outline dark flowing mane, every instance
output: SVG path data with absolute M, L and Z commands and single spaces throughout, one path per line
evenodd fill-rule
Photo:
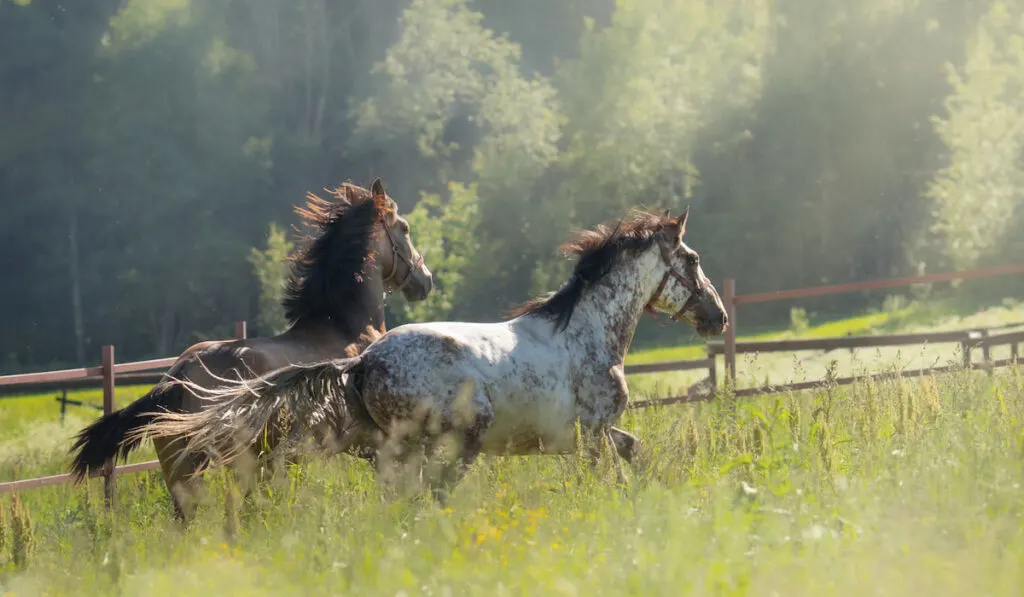
M 343 312 L 370 309 L 367 302 L 371 297 L 360 289 L 365 282 L 365 274 L 373 260 L 373 242 L 381 230 L 377 225 L 396 210 L 391 199 L 375 200 L 370 190 L 345 182 L 341 187 L 327 191 L 334 200 L 325 200 L 312 193 L 307 193 L 307 204 L 294 210 L 301 220 L 318 235 L 307 238 L 305 245 L 292 260 L 291 269 L 282 303 L 290 326 L 302 320 L 323 319 L 344 327 L 348 318 L 340 316 Z M 350 336 L 363 330 L 342 330 Z
M 629 218 L 621 220 L 612 228 L 602 224 L 593 229 L 580 232 L 560 248 L 565 256 L 575 255 L 579 256 L 572 275 L 562 288 L 547 297 L 530 300 L 510 310 L 507 316 L 512 317 L 531 314 L 554 320 L 556 331 L 563 331 L 568 325 L 577 304 L 584 292 L 599 281 L 612 270 L 620 255 L 629 252 L 641 252 L 649 248 L 656 240 L 656 235 L 672 222 L 671 216 L 655 214 L 643 211 L 634 211 Z

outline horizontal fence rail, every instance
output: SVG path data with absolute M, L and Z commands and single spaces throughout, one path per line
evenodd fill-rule
M 987 347 L 1010 344 L 1012 346 L 1024 343 L 1024 330 L 999 334 L 991 334 L 981 338 L 977 341 L 976 345 L 980 347 Z
M 33 488 L 69 483 L 73 482 L 73 476 L 68 473 L 43 477 L 0 483 L 0 494 Z M 115 474 L 135 473 L 159 468 L 159 461 L 153 461 L 117 466 L 114 470 Z M 104 476 L 104 471 L 95 471 L 88 476 L 94 478 Z
M 983 341 L 983 331 L 978 329 L 943 332 L 906 334 L 855 336 L 843 336 L 816 338 L 773 340 L 764 340 L 740 342 L 736 344 L 736 354 L 811 351 L 827 351 L 847 349 L 891 347 L 924 344 L 979 342 Z M 708 350 L 714 354 L 722 354 L 725 349 L 724 341 L 708 343 Z
M 748 304 L 855 292 L 897 287 L 901 287 L 950 281 L 1020 274 L 1024 274 L 1024 264 L 1011 265 L 976 269 L 964 272 L 950 272 L 917 276 L 894 278 L 855 283 L 840 284 L 740 295 L 735 297 L 735 304 Z
M 731 395 L 737 398 L 760 396 L 771 394 L 815 390 L 831 386 L 841 386 L 870 381 L 880 381 L 890 379 L 923 377 L 962 370 L 960 364 L 910 370 L 902 370 L 894 372 L 886 372 L 856 376 L 840 377 L 829 380 L 814 380 L 737 389 L 732 391 Z M 694 392 L 685 396 L 653 399 L 633 402 L 628 406 L 632 409 L 712 401 L 717 395 L 713 393 Z M 988 363 L 972 363 L 969 369 L 978 370 L 988 370 L 993 368 L 1009 366 L 1015 363 L 1017 359 L 1005 359 Z
M 88 377 L 72 380 L 40 382 L 14 385 L 10 384 L 6 385 L 0 384 L 0 398 L 29 394 L 37 394 L 52 391 L 96 389 L 102 381 L 102 375 Z M 118 380 L 129 385 L 153 385 L 160 381 L 165 374 L 161 371 L 141 372 L 121 374 L 117 376 Z
M 704 359 L 671 361 L 631 365 L 626 365 L 624 369 L 627 375 L 693 370 L 706 369 L 714 366 L 716 362 L 714 358 L 709 357 Z
M 32 384 L 53 383 L 88 380 L 94 381 L 103 379 L 102 366 L 35 373 L 31 373 L 0 376 L 0 386 L 23 386 Z M 129 378 L 126 374 L 168 368 L 176 361 L 178 357 L 172 357 L 119 364 L 114 365 L 113 372 L 121 377 Z
M 0 376 L 0 386 L 20 386 L 29 384 L 58 382 L 94 379 L 100 379 L 102 371 L 100 367 L 91 367 L 87 368 L 81 368 L 61 370 L 46 372 L 21 374 Z

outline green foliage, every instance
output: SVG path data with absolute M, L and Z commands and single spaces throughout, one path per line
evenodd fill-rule
M 461 267 L 461 275 L 473 279 L 473 294 L 460 306 L 493 312 L 496 301 L 520 288 L 541 251 L 549 255 L 558 219 L 565 219 L 564 202 L 537 203 L 530 201 L 534 185 L 558 156 L 559 106 L 554 88 L 542 77 L 525 78 L 520 71 L 520 47 L 505 36 L 498 35 L 483 25 L 483 14 L 469 10 L 467 0 L 414 0 L 401 16 L 401 38 L 388 50 L 387 57 L 373 69 L 383 79 L 383 88 L 355 111 L 356 131 L 361 139 L 379 136 L 416 146 L 422 159 L 427 159 L 440 187 L 457 180 L 475 183 L 478 205 L 469 234 L 477 239 L 470 262 Z M 462 316 L 475 312 L 462 310 Z
M 118 49 L 128 47 L 138 47 L 154 41 L 167 26 L 187 26 L 191 15 L 192 0 L 128 0 L 114 17 L 110 19 L 109 34 L 102 39 L 104 47 Z
M 282 303 L 289 272 L 289 257 L 294 247 L 293 243 L 287 239 L 285 232 L 272 222 L 268 232 L 266 247 L 264 250 L 250 249 L 249 262 L 260 286 L 259 314 L 256 320 L 262 333 L 268 335 L 275 335 L 283 332 L 288 324 Z
M 979 22 L 968 43 L 966 60 L 960 69 L 948 64 L 949 80 L 954 92 L 945 100 L 946 116 L 934 118 L 936 130 L 949 152 L 949 163 L 938 172 L 927 194 L 935 203 L 933 231 L 940 239 L 940 254 L 956 269 L 967 269 L 994 252 L 999 253 L 1010 231 L 1016 230 L 1015 224 L 1024 191 L 1024 170 L 1020 167 L 1024 153 L 1024 23 L 1024 13 L 1014 3 L 994 2 Z
M 801 334 L 806 332 L 810 325 L 808 317 L 805 309 L 801 307 L 792 307 L 790 310 L 790 323 L 789 330 L 794 334 Z
M 691 158 L 700 130 L 736 109 L 748 109 L 760 94 L 763 74 L 761 68 L 772 32 L 770 3 L 759 0 L 734 0 L 711 3 L 678 2 L 661 0 L 619 1 L 610 26 L 599 30 L 591 21 L 582 37 L 580 56 L 560 71 L 559 85 L 569 120 L 567 127 L 572 144 L 564 159 L 574 167 L 574 194 L 581 199 L 577 209 L 589 220 L 617 216 L 624 208 L 640 204 L 678 208 L 678 200 L 688 197 L 698 178 Z
M 449 160 L 465 140 L 445 140 L 445 127 L 456 118 L 467 118 L 482 130 L 479 136 L 492 139 L 478 150 L 477 160 L 486 164 L 496 151 L 510 151 L 512 157 L 519 151 L 542 162 L 553 158 L 553 144 L 557 139 L 557 131 L 544 124 L 552 119 L 545 113 L 554 93 L 542 79 L 526 80 L 518 72 L 520 46 L 482 26 L 483 14 L 468 9 L 467 0 L 413 0 L 401 17 L 402 36 L 389 50 L 385 59 L 374 67 L 374 72 L 384 77 L 385 87 L 378 95 L 365 101 L 357 112 L 357 133 L 364 135 L 416 133 L 416 145 L 425 156 Z
M 932 271 L 1010 260 L 1024 251 L 1019 193 L 1024 45 L 1020 9 L 1015 3 L 932 0 L 823 0 L 816 2 L 629 0 L 602 3 L 579 0 L 316 0 L 231 2 L 227 0 L 104 0 L 82 3 L 0 2 L 0 106 L 13 118 L 0 137 L 0 196 L 8 197 L 0 223 L 6 287 L 20 289 L 0 296 L 0 354 L 6 368 L 59 367 L 80 358 L 68 336 L 80 311 L 85 358 L 112 342 L 123 360 L 172 354 L 200 338 L 223 335 L 225 322 L 245 317 L 257 300 L 267 313 L 276 282 L 254 283 L 252 247 L 262 245 L 270 222 L 291 222 L 288 210 L 308 190 L 381 176 L 405 213 L 415 213 L 414 242 L 434 245 L 427 257 L 443 292 L 421 305 L 389 304 L 388 321 L 428 317 L 495 320 L 508 305 L 562 285 L 570 267 L 555 251 L 573 229 L 619 217 L 627 207 L 693 208 L 688 238 L 714 282 L 731 275 L 749 292 Z M 865 294 L 818 298 L 805 308 L 835 317 L 881 305 L 882 296 Z M 790 304 L 744 310 L 743 327 L 787 326 Z M 639 345 L 679 343 L 678 330 L 644 324 L 635 338 Z M 1020 281 L 974 283 L 991 302 L 1020 293 Z M 280 330 L 281 321 L 269 315 L 257 327 Z M 928 298 L 942 299 L 949 291 L 937 285 Z M 472 212 L 451 205 L 471 200 Z
M 404 303 L 404 314 L 407 319 L 418 321 L 441 320 L 447 318 L 458 301 L 466 267 L 479 248 L 479 244 L 474 237 L 478 221 L 478 200 L 475 183 L 468 185 L 453 182 L 449 184 L 448 195 L 446 201 L 438 194 L 425 194 L 415 208 L 406 216 L 416 237 L 415 242 L 437 281 L 437 286 L 426 300 L 418 303 Z
M 3 502 L 0 502 L 0 556 L 6 561 L 8 550 L 7 552 L 8 544 L 8 526 L 6 510 L 3 506 Z
M 28 566 L 36 547 L 35 528 L 27 507 L 16 492 L 12 498 L 10 510 L 11 522 L 11 544 L 12 560 L 17 568 L 22 569 Z

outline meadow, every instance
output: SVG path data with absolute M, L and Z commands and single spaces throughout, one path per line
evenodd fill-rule
M 1014 367 L 991 374 L 961 371 L 933 378 L 881 382 L 748 399 L 627 411 L 621 424 L 645 440 L 644 453 L 629 473 L 628 487 L 616 487 L 610 461 L 594 472 L 575 457 L 480 458 L 445 509 L 420 493 L 385 494 L 365 463 L 344 457 L 312 461 L 277 478 L 250 501 L 242 504 L 224 474 L 208 474 L 210 494 L 195 523 L 183 532 L 172 519 L 166 492 L 157 472 L 119 477 L 117 507 L 110 513 L 103 506 L 100 483 L 35 489 L 3 498 L 0 544 L 0 589 L 14 595 L 488 595 L 965 595 L 1021 595 L 1024 583 L 1024 376 Z M 62 426 L 52 395 L 4 400 L 0 407 L 0 480 L 63 472 L 70 435 L 95 416 L 92 410 L 71 408 Z M 871 356 L 854 363 L 847 353 L 806 357 L 827 374 L 837 375 L 846 368 L 901 367 L 906 357 Z M 1024 320 L 1017 309 L 1007 308 L 962 319 L 932 321 L 931 327 L 968 327 L 984 321 Z M 798 375 L 786 359 L 766 356 L 741 365 L 753 380 L 759 370 L 790 377 Z M 865 332 L 893 329 L 891 314 L 831 324 L 832 333 L 862 325 Z M 681 382 L 671 377 L 629 380 L 636 400 Z M 631 355 L 631 362 L 688 357 L 662 350 Z M 118 388 L 118 402 L 130 402 L 146 388 Z M 98 392 L 81 392 L 74 397 L 99 403 Z M 132 461 L 153 458 L 148 445 Z M 945 347 L 943 360 L 957 361 L 951 347 Z M 904 320 L 900 330 L 927 324 Z M 802 333 L 829 335 L 812 326 Z

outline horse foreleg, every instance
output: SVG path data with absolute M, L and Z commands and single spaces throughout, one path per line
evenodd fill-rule
M 429 442 L 429 437 L 422 435 L 418 432 L 410 431 L 405 424 L 393 427 L 380 441 L 371 461 L 374 466 L 378 483 L 387 495 L 393 495 L 397 492 L 404 493 L 409 487 L 410 483 L 418 485 L 422 463 L 422 450 L 425 442 Z M 356 455 L 364 457 L 368 455 L 363 449 L 355 448 Z
M 494 415 L 489 403 L 484 400 L 478 400 L 476 404 L 485 405 L 474 416 L 471 426 L 462 432 L 461 443 L 457 458 L 452 462 L 442 466 L 440 482 L 432 484 L 432 492 L 434 497 L 442 506 L 446 505 L 450 494 L 465 475 L 468 470 L 477 459 L 482 449 L 482 438 L 493 422 Z
M 432 494 L 442 507 L 446 506 L 450 494 L 465 475 L 469 468 L 479 456 L 482 442 L 476 437 L 465 437 L 463 447 L 458 456 L 453 462 L 442 465 L 440 478 L 438 482 L 431 483 Z
M 379 457 L 379 451 L 386 441 L 384 432 L 372 423 L 360 423 L 336 434 L 339 438 L 337 452 L 347 454 L 354 457 L 368 461 L 371 467 L 376 468 L 376 464 Z
M 579 449 L 591 472 L 596 475 L 599 469 L 601 447 L 605 439 L 602 429 L 599 425 L 591 424 L 587 424 L 581 421 L 579 433 L 577 441 L 579 442 Z
M 618 451 L 610 428 L 605 428 L 603 435 L 607 442 L 615 465 L 617 481 L 620 485 L 626 485 L 626 477 L 620 460 Z
M 608 368 L 609 382 L 608 394 L 594 396 L 595 400 L 592 404 L 593 410 L 587 421 L 580 421 L 589 433 L 595 444 L 591 455 L 592 463 L 596 465 L 596 458 L 600 453 L 600 446 L 607 442 L 615 465 L 617 479 L 620 484 L 627 483 L 619 457 L 623 450 L 627 453 L 626 459 L 631 462 L 637 438 L 613 427 L 612 423 L 617 421 L 628 403 L 629 395 L 623 368 L 620 364 Z
M 252 445 L 241 454 L 229 467 L 242 497 L 242 514 L 246 513 L 254 506 L 257 492 L 261 484 L 268 481 L 274 477 L 279 466 L 279 462 L 263 451 L 256 445 Z

